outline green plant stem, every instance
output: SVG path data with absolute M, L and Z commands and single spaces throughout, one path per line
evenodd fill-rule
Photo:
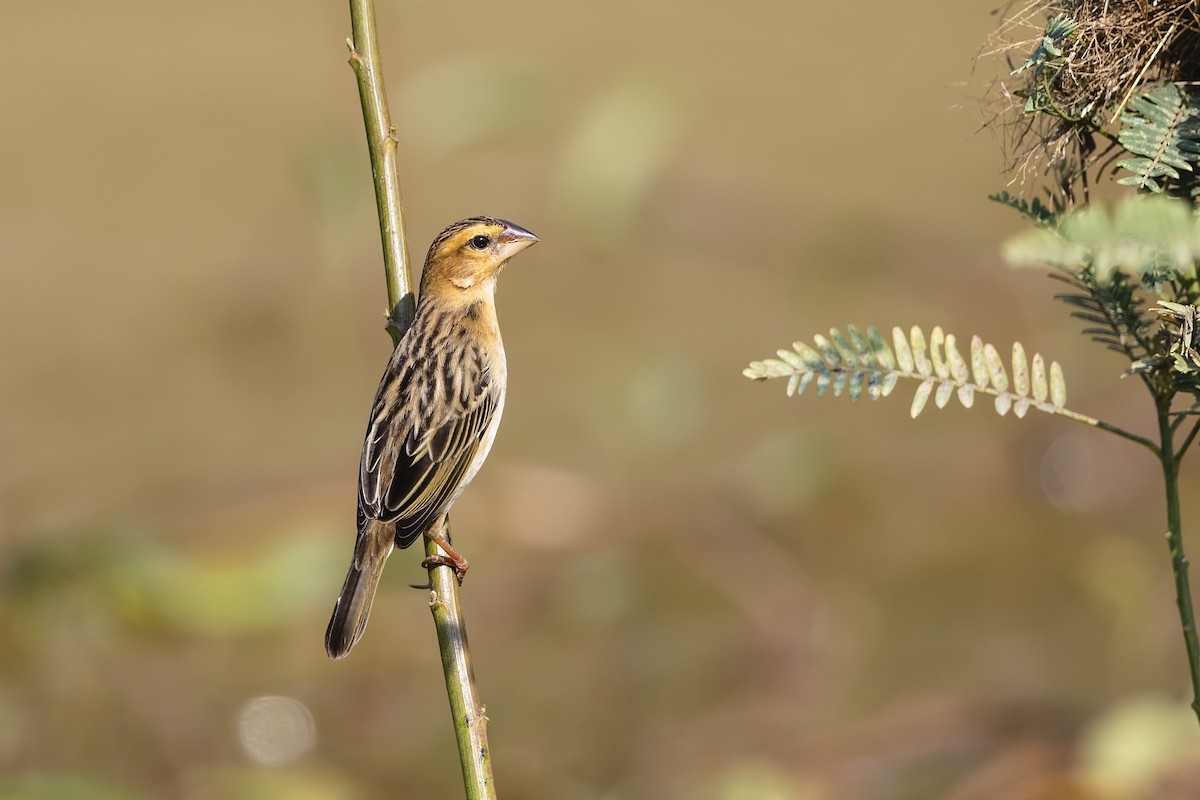
M 1059 416 L 1079 422 L 1113 434 L 1145 447 L 1158 455 L 1159 447 L 1151 440 L 1109 423 L 1064 408 L 1056 409 L 1053 413 Z
M 1160 451 L 1159 446 L 1152 440 L 1114 425 L 1064 407 L 1048 407 L 1041 403 L 1031 406 L 1032 408 L 1111 433 L 1148 449 L 1157 455 Z M 1002 391 L 992 387 L 983 387 L 961 381 L 949 381 L 955 388 L 970 384 L 976 393 L 989 395 L 993 397 L 1008 396 L 1015 402 L 1027 398 L 1006 390 Z M 880 371 L 873 374 L 879 375 L 888 374 L 921 382 L 931 379 L 932 375 L 898 369 L 891 369 L 886 372 Z M 829 374 L 842 374 L 848 377 L 860 368 L 829 368 Z M 813 370 L 796 368 L 787 373 L 769 376 L 773 378 L 802 375 Z M 768 376 L 757 376 L 751 375 L 754 380 L 765 380 Z M 1184 446 L 1188 445 L 1196 434 L 1195 429 Z M 1196 424 L 1200 428 L 1200 420 Z
M 377 40 L 373 0 L 350 0 L 352 38 L 346 41 L 350 51 L 349 61 L 356 75 L 368 143 L 381 234 L 388 299 L 388 331 L 397 345 L 415 316 L 415 302 L 411 289 L 406 231 L 397 165 L 397 142 L 388 106 Z
M 1180 446 L 1176 452 L 1175 457 L 1176 462 L 1180 462 L 1200 431 L 1200 420 L 1197 420 L 1192 427 L 1184 442 Z M 1174 425 L 1173 430 L 1178 428 L 1178 425 Z
M 478 694 L 465 628 L 458 599 L 458 582 L 453 570 L 448 566 L 430 567 L 430 606 L 436 625 L 443 668 L 463 771 L 467 800 L 492 800 L 496 797 L 487 734 L 488 719 Z M 426 539 L 427 556 L 442 554 L 437 545 Z M 449 521 L 444 532 L 449 536 Z
M 350 51 L 350 63 L 356 75 L 370 155 L 382 241 L 389 310 L 388 331 L 397 345 L 415 317 L 415 300 L 411 290 L 403 209 L 396 159 L 397 145 L 387 103 L 377 39 L 373 0 L 349 0 L 353 37 L 347 41 Z M 429 573 L 433 614 L 468 800 L 496 800 L 487 736 L 487 720 L 477 692 L 461 608 L 459 588 L 453 569 L 446 566 L 430 566 Z M 426 539 L 426 554 L 433 555 L 441 551 Z
M 1166 535 L 1175 582 L 1176 598 L 1188 660 L 1193 697 L 1191 705 L 1200 721 L 1200 641 L 1198 637 L 1189 579 L 1189 563 L 1183 548 L 1180 503 L 1178 486 L 1179 462 L 1174 451 L 1173 436 L 1174 430 L 1170 416 L 1170 397 L 1159 399 L 1157 409 L 1159 421 L 1160 441 L 1159 455 L 1163 471 L 1166 497 L 1168 528 Z

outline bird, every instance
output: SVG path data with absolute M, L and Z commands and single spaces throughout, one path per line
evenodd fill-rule
M 507 366 L 495 308 L 496 280 L 510 258 L 539 241 L 537 236 L 517 224 L 481 215 L 451 224 L 433 240 L 424 263 L 414 321 L 395 348 L 382 377 L 372 405 L 359 466 L 357 508 L 357 535 L 353 558 L 326 631 L 326 653 L 333 659 L 345 657 L 363 634 L 384 565 L 394 548 L 406 548 L 424 534 L 447 555 L 426 557 L 421 566 L 444 565 L 452 567 L 460 584 L 469 564 L 449 543 L 444 532 L 448 510 L 477 473 L 492 447 L 504 407 L 507 378 Z

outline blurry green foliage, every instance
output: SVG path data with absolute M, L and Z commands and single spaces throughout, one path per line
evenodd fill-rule
M 664 89 L 643 76 L 618 82 L 593 101 L 565 146 L 557 176 L 558 189 L 565 204 L 565 211 L 573 224 L 575 235 L 593 247 L 605 248 L 629 235 L 644 206 L 644 199 L 672 153 L 683 131 L 683 111 L 678 100 Z
M 277 769 L 268 769 L 248 766 L 204 770 L 193 776 L 195 796 L 225 800 L 355 800 L 364 796 L 344 776 L 336 772 L 314 767 L 292 767 Z M 385 792 L 379 796 L 390 796 Z
M 19 548 L 12 552 L 0 582 L 7 603 L 22 605 L 31 612 L 40 607 L 50 607 L 69 590 L 86 590 L 103 599 L 114 618 L 134 627 L 164 627 L 196 633 L 231 633 L 269 630 L 284 624 L 309 608 L 328 599 L 331 580 L 336 584 L 336 538 L 321 533 L 300 531 L 276 540 L 259 553 L 225 553 L 212 557 L 189 555 L 167 548 L 151 537 L 142 535 L 50 535 L 22 539 Z
M 841 449 L 814 430 L 800 426 L 778 431 L 748 448 L 739 461 L 731 466 L 731 473 L 727 478 L 739 497 L 745 498 L 756 513 L 767 519 L 787 517 L 802 508 L 833 482 L 837 470 L 831 467 Z
M 1166 197 L 1136 195 L 1124 198 L 1116 204 L 1111 212 L 1098 205 L 1088 205 L 1061 217 L 1053 228 L 1038 227 L 1009 239 L 1004 248 L 1004 256 L 1011 264 L 1047 266 L 1072 273 L 1086 270 L 1101 282 L 1107 282 L 1116 269 L 1135 275 L 1171 272 L 1190 278 L 1195 278 L 1195 263 L 1200 256 L 1200 223 L 1187 202 Z
M 59 775 L 35 775 L 12 781 L 0 780 L 0 798 L 7 800 L 135 800 L 141 796 L 115 787 L 95 779 L 77 776 Z
M 1086 731 L 1081 742 L 1079 760 L 1081 779 L 1101 797 L 1151 797 L 1162 776 L 1183 766 L 1200 767 L 1200 731 L 1196 729 L 1195 715 L 1183 704 L 1158 696 L 1135 696 L 1109 708 Z
M 415 74 L 402 84 L 393 105 L 397 121 L 419 149 L 429 157 L 443 158 L 456 151 L 489 139 L 509 137 L 525 134 L 539 125 L 550 105 L 549 87 L 545 75 L 531 64 L 510 56 L 471 54 L 439 62 Z
M 694 363 L 673 353 L 671 358 L 644 359 L 632 366 L 625 391 L 625 421 L 632 440 L 632 446 L 647 451 L 666 451 L 696 437 L 708 415 L 706 396 L 699 372 Z
M 712 800 L 821 800 L 827 795 L 816 786 L 808 786 L 807 782 L 765 761 L 744 761 L 734 764 L 714 777 L 712 789 L 703 794 Z

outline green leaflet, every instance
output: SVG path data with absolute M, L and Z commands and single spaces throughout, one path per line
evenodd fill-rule
M 873 400 L 889 395 L 901 378 L 919 381 L 909 412 L 915 418 L 924 410 L 932 397 L 936 408 L 944 408 L 954 396 L 965 408 L 972 408 L 977 391 L 994 396 L 996 409 L 1002 416 L 1011 409 L 1020 418 L 1032 407 L 1052 414 L 1064 409 L 1066 394 L 1059 363 L 1050 361 L 1048 376 L 1045 358 L 1035 353 L 1031 363 L 1022 344 L 1016 342 L 1012 347 L 1011 373 L 994 346 L 975 336 L 971 340 L 970 365 L 957 348 L 955 337 L 936 326 L 927 337 L 918 325 L 906 332 L 898 326 L 892 330 L 892 347 L 874 327 L 867 327 L 865 334 L 853 326 L 847 326 L 845 333 L 834 327 L 827 336 L 813 335 L 815 348 L 797 341 L 791 350 L 779 350 L 778 358 L 752 362 L 742 373 L 754 380 L 787 377 L 787 395 L 801 394 L 815 382 L 818 395 L 848 396 L 855 403 L 864 393 Z
M 1121 145 L 1135 157 L 1119 161 L 1117 165 L 1133 173 L 1116 182 L 1154 192 L 1163 192 L 1171 181 L 1179 182 L 1181 171 L 1191 172 L 1195 163 L 1200 159 L 1200 115 L 1189 93 L 1175 84 L 1170 83 L 1148 89 L 1131 99 L 1122 115 L 1123 128 L 1118 137 Z

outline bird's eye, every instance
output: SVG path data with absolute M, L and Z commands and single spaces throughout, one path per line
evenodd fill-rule
M 471 247 L 477 250 L 483 250 L 490 246 L 492 240 L 487 235 L 477 235 L 471 239 L 469 243 Z

